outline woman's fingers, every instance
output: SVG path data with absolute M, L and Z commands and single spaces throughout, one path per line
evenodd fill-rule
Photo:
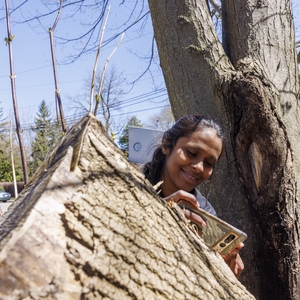
M 165 201 L 172 201 L 176 203 L 180 201 L 181 200 L 183 200 L 189 203 L 193 206 L 197 208 L 199 207 L 199 204 L 194 195 L 191 194 L 182 190 L 180 190 L 176 192 L 167 197 L 164 198 Z M 193 213 L 187 209 L 184 209 L 184 213 L 186 218 L 197 225 L 199 230 L 205 226 L 206 226 L 206 224 L 204 220 L 199 216 L 197 214 Z
M 227 260 L 224 258 L 225 261 L 232 271 L 238 279 L 241 273 L 244 269 L 244 264 L 239 254 L 237 253 L 234 255 L 233 255 L 228 259 Z
M 181 200 L 183 200 L 189 203 L 193 206 L 197 208 L 199 207 L 199 204 L 194 195 L 191 194 L 182 190 L 180 190 L 176 192 L 167 197 L 163 199 L 168 202 L 171 201 L 177 203 Z M 193 223 L 197 225 L 200 236 L 202 234 L 202 230 L 206 225 L 205 221 L 199 216 L 197 214 L 193 213 L 187 209 L 184 209 L 184 211 L 185 217 Z
M 241 243 L 239 244 L 229 253 L 225 256 L 223 257 L 225 261 L 236 255 L 244 246 L 244 243 Z
M 223 257 L 225 261 L 237 278 L 239 277 L 241 273 L 244 269 L 244 264 L 238 252 L 244 247 L 244 243 L 241 243 L 237 245 L 230 253 Z
M 184 200 L 188 202 L 192 205 L 196 207 L 199 207 L 199 204 L 194 195 L 191 194 L 185 191 L 181 190 L 180 190 L 176 192 L 167 197 L 164 198 L 164 200 L 168 202 L 171 201 L 175 202 L 176 203 L 181 200 Z
M 187 209 L 184 210 L 185 217 L 191 221 L 191 222 L 196 224 L 198 227 L 202 228 L 206 226 L 206 222 L 198 215 L 194 213 L 193 213 Z

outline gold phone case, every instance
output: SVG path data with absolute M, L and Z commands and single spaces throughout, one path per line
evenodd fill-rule
M 236 246 L 242 242 L 247 239 L 247 234 L 238 229 L 215 216 L 207 212 L 200 208 L 196 208 L 189 203 L 185 201 L 181 200 L 177 204 L 180 208 L 188 210 L 198 215 L 206 222 L 206 226 L 202 228 L 196 224 L 202 232 L 201 238 L 203 239 L 206 245 L 218 252 L 224 256 L 233 250 Z

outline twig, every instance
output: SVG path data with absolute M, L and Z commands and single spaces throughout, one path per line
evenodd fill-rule
M 101 34 L 97 51 L 95 61 L 93 72 L 91 85 L 90 100 L 90 106 L 89 111 L 90 115 L 92 113 L 93 103 L 94 89 L 96 73 L 98 62 L 99 57 L 102 43 L 103 38 L 108 18 L 110 11 L 110 7 L 112 6 L 109 6 L 107 12 L 103 26 Z
M 103 101 L 103 99 L 101 96 L 103 84 L 105 72 L 106 72 L 107 65 L 110 59 L 115 52 L 119 46 L 124 36 L 125 32 L 123 32 L 116 46 L 106 60 L 103 68 L 102 71 L 99 88 L 97 93 L 96 98 L 97 99 L 94 112 L 94 116 L 98 115 L 97 114 L 98 107 L 100 99 Z
M 53 34 L 60 17 L 62 9 L 63 0 L 60 0 L 60 7 L 57 16 L 53 25 L 51 29 L 50 27 L 48 31 L 49 33 L 50 39 L 51 55 L 52 59 L 52 63 L 54 78 L 55 86 L 56 106 L 58 103 L 60 117 L 61 121 L 62 131 L 64 134 L 66 131 L 66 127 L 64 114 L 62 104 L 60 93 L 60 90 L 58 84 L 58 80 L 56 66 L 55 54 L 55 50 L 53 38 Z

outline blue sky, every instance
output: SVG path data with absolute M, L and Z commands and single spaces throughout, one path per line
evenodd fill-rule
M 37 13 L 45 13 L 45 7 L 35 0 L 35 6 L 29 1 L 19 11 L 11 15 L 11 32 L 15 37 L 12 43 L 17 92 L 17 98 L 20 117 L 22 125 L 32 124 L 40 103 L 44 99 L 54 114 L 55 108 L 54 95 L 55 91 L 51 59 L 49 37 L 47 29 L 53 25 L 56 14 L 42 19 L 41 24 L 35 21 L 28 24 L 19 22 Z M 129 84 L 137 79 L 146 69 L 149 61 L 144 57 L 149 57 L 153 35 L 150 15 L 144 19 L 143 27 L 139 24 L 127 31 L 119 47 L 110 60 L 108 68 L 115 66 L 117 70 L 126 80 L 121 88 L 126 92 L 121 99 L 124 103 L 122 110 L 112 112 L 123 124 L 130 116 L 135 115 L 144 123 L 151 114 L 158 113 L 164 106 L 168 105 L 167 95 L 162 74 L 157 61 L 152 64 L 151 71 L 147 73 L 133 86 Z M 64 60 L 69 60 L 70 54 L 75 56 L 84 41 L 74 44 L 61 45 L 59 39 L 55 39 L 56 47 L 56 56 L 59 63 L 58 70 L 58 77 L 60 90 L 66 118 L 70 117 L 75 113 L 71 111 L 72 103 L 72 98 L 82 94 L 85 89 L 87 94 L 89 88 L 86 85 L 86 78 L 91 76 L 95 60 L 95 53 L 84 55 L 74 62 L 65 65 Z M 9 75 L 8 48 L 5 44 L 4 39 L 7 35 L 6 20 L 2 19 L 0 26 L 0 33 L 3 38 L 0 47 L 0 99 L 4 114 L 11 119 L 13 110 Z M 70 12 L 63 9 L 61 18 L 56 27 L 55 35 L 72 38 L 77 36 L 88 28 L 84 24 L 101 12 L 99 11 L 82 13 L 71 19 L 64 19 Z M 123 1 L 115 1 L 111 8 L 104 37 L 104 42 L 115 34 L 121 31 L 120 27 L 128 17 L 133 8 L 134 1 L 125 1 L 123 5 L 118 5 Z M 116 40 L 101 49 L 98 71 L 101 72 L 105 60 L 114 48 L 118 41 Z M 22 1 L 10 1 L 11 8 L 18 6 Z M 138 7 L 131 18 L 136 18 L 143 7 Z M 5 16 L 4 7 L 1 11 L 1 19 Z M 144 7 L 142 15 L 146 12 L 148 7 Z
M 40 1 L 27 1 L 21 9 L 11 15 L 11 32 L 15 37 L 12 44 L 13 48 L 14 66 L 16 76 L 17 97 L 21 126 L 26 126 L 33 123 L 39 105 L 44 99 L 54 114 L 55 109 L 54 92 L 55 92 L 48 33 L 47 29 L 53 25 L 56 14 L 43 18 L 39 24 L 36 20 L 27 24 L 21 22 L 37 14 L 41 14 L 47 11 L 46 7 L 42 5 Z M 119 111 L 114 111 L 115 118 L 124 124 L 130 116 L 135 115 L 144 123 L 147 121 L 148 117 L 160 111 L 164 106 L 168 105 L 167 95 L 157 56 L 149 71 L 133 86 L 128 84 L 137 79 L 145 70 L 150 62 L 146 58 L 150 56 L 153 33 L 150 15 L 140 23 L 127 31 L 119 48 L 110 60 L 109 67 L 115 65 L 118 71 L 126 80 L 121 88 L 127 92 L 122 98 L 124 108 Z M 70 55 L 75 55 L 83 44 L 83 40 L 73 44 L 62 45 L 59 39 L 55 39 L 57 61 L 59 62 L 58 71 L 59 85 L 66 118 L 70 118 L 75 113 L 71 110 L 73 98 L 85 92 L 89 93 L 86 84 L 86 78 L 91 76 L 95 59 L 95 53 L 84 55 L 74 62 L 69 64 L 62 63 L 69 59 Z M 4 5 L 0 10 L 1 21 L 0 26 L 0 33 L 3 41 L 0 45 L 0 99 L 4 114 L 13 119 L 12 114 L 13 110 L 9 75 L 8 48 L 5 44 L 4 39 L 7 35 Z M 74 38 L 86 30 L 88 21 L 100 14 L 99 10 L 85 12 L 66 19 L 71 13 L 68 9 L 64 10 L 56 28 L 55 36 Z M 122 30 L 122 26 L 132 11 L 136 1 L 124 1 L 118 0 L 113 2 L 104 37 L 104 41 Z M 98 68 L 100 73 L 106 59 L 114 48 L 117 42 L 116 40 L 102 48 Z M 300 40 L 299 27 L 299 3 L 293 0 L 297 40 Z M 149 8 L 141 6 L 143 1 L 138 1 L 138 5 L 127 25 L 140 15 L 146 13 Z M 11 10 L 18 6 L 23 0 L 9 1 Z

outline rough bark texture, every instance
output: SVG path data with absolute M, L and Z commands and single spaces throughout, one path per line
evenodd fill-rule
M 210 116 L 221 124 L 224 129 L 227 139 L 225 151 L 210 181 L 202 186 L 202 190 L 216 208 L 218 215 L 248 233 L 248 239 L 241 253 L 245 263 L 245 271 L 240 279 L 258 299 L 299 299 L 299 212 L 297 183 L 300 177 L 300 156 L 298 144 L 299 134 L 299 87 L 292 19 L 289 0 L 281 0 L 276 2 L 247 0 L 243 1 L 222 1 L 224 49 L 219 40 L 210 17 L 206 1 L 185 0 L 181 1 L 149 0 L 150 8 L 158 50 L 172 108 L 176 119 L 188 113 L 198 113 Z
M 248 73 L 250 72 L 258 78 L 266 92 L 270 94 L 268 101 L 273 108 L 274 114 L 279 121 L 284 124 L 287 138 L 294 154 L 293 159 L 293 168 L 296 178 L 300 178 L 300 151 L 298 146 L 300 133 L 299 118 L 299 83 L 297 59 L 297 54 L 295 44 L 295 38 L 290 1 L 286 0 L 278 0 L 271 4 L 264 1 L 257 1 L 249 0 L 246 4 L 240 1 L 224 1 L 224 19 L 226 31 L 223 36 L 226 52 L 232 63 L 236 69 Z M 244 26 L 237 26 L 242 23 Z
M 230 1 L 223 1 L 223 9 L 226 32 L 223 37 L 227 53 L 237 72 L 230 83 L 228 99 L 233 103 L 231 107 L 233 124 L 231 137 L 233 142 L 239 170 L 242 176 L 247 192 L 250 206 L 254 209 L 259 227 L 259 236 L 263 237 L 259 245 L 259 250 L 254 255 L 255 261 L 261 261 L 259 269 L 261 283 L 264 287 L 261 293 L 262 297 L 275 299 L 299 299 L 299 233 L 299 214 L 297 182 L 300 178 L 299 133 L 299 87 L 293 26 L 290 1 L 280 0 L 271 4 L 264 1 L 249 1 L 245 3 Z
M 299 215 L 295 193 L 296 189 L 296 183 L 293 172 L 292 155 L 291 147 L 285 125 L 281 121 L 274 108 L 267 91 L 256 76 L 249 75 L 232 81 L 232 98 L 235 102 L 236 133 L 234 139 L 236 143 L 235 148 L 238 166 L 243 177 L 244 184 L 249 194 L 249 203 L 255 212 L 255 220 L 257 220 L 257 226 L 256 230 L 257 238 L 261 241 L 254 256 L 255 261 L 259 262 L 259 268 L 260 282 L 264 289 L 260 294 L 262 299 L 299 299 L 297 294 L 299 275 Z
M 234 276 L 221 257 L 208 249 L 188 228 L 177 206 L 171 208 L 159 198 L 140 172 L 126 160 L 122 153 L 105 133 L 102 125 L 92 116 L 87 116 L 68 133 L 60 145 L 38 171 L 32 181 L 20 195 L 18 199 L 1 218 L 0 231 L 0 299 L 182 299 L 255 299 Z

